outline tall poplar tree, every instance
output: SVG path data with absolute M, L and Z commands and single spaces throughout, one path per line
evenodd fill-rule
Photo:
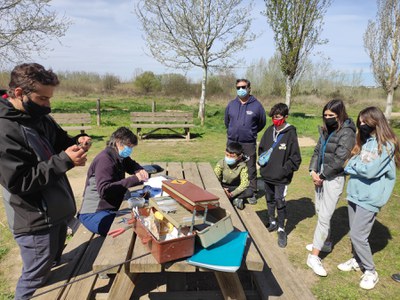
M 277 50 L 280 54 L 281 59 L 280 64 L 281 70 L 285 77 L 286 81 L 286 104 L 290 107 L 292 95 L 292 89 L 295 83 L 303 71 L 304 64 L 315 45 L 319 45 L 327 43 L 327 41 L 320 39 L 323 23 L 323 18 L 327 10 L 331 3 L 331 0 L 264 0 L 266 7 L 264 14 L 267 18 L 268 22 L 274 33 L 274 38 Z

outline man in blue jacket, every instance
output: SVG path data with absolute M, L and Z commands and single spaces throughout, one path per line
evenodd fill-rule
M 240 143 L 242 145 L 244 154 L 249 157 L 247 163 L 250 183 L 250 187 L 254 194 L 257 190 L 256 178 L 257 174 L 256 167 L 256 152 L 257 134 L 266 126 L 266 116 L 265 111 L 262 105 L 254 96 L 250 94 L 251 90 L 251 84 L 249 80 L 245 79 L 237 79 L 236 84 L 237 96 L 234 100 L 230 101 L 225 111 L 225 125 L 227 129 L 227 143 L 236 142 Z M 251 204 L 256 204 L 257 202 L 255 195 L 247 200 Z

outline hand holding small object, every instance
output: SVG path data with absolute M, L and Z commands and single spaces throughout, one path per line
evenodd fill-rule
M 65 152 L 74 164 L 74 166 L 84 166 L 87 160 L 87 156 L 85 151 L 78 146 L 76 145 L 72 145 L 65 150 Z
M 92 139 L 88 136 L 82 136 L 78 138 L 78 146 L 86 152 L 89 150 L 92 144 Z

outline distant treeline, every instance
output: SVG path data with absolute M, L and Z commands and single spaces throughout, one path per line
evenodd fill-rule
M 77 96 L 100 95 L 110 95 L 133 96 L 146 95 L 185 98 L 199 98 L 201 91 L 201 82 L 196 82 L 181 74 L 155 74 L 150 71 L 145 71 L 135 76 L 132 80 L 122 81 L 118 76 L 111 74 L 100 75 L 96 73 L 80 71 L 82 72 L 57 72 L 61 82 L 60 86 L 56 92 L 60 94 Z M 309 64 L 304 70 L 302 74 L 298 79 L 293 91 L 294 101 L 296 101 L 296 97 L 301 98 L 312 96 L 322 99 L 340 97 L 350 102 L 368 99 L 381 99 L 385 98 L 383 91 L 376 87 L 367 87 L 362 85 L 362 72 L 356 72 L 350 77 L 339 71 L 332 70 L 328 64 Z M 261 98 L 285 98 L 285 80 L 279 69 L 279 65 L 276 59 L 272 58 L 267 62 L 263 59 L 250 65 L 245 75 L 252 83 L 252 93 Z M 209 76 L 207 86 L 207 99 L 228 99 L 234 96 L 235 92 L 234 87 L 237 76 L 231 70 L 221 70 Z M 2 71 L 0 75 L 0 89 L 7 88 L 9 77 L 9 71 Z

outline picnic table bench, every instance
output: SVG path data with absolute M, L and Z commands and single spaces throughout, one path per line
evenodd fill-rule
M 178 163 L 156 163 L 163 167 L 166 175 L 173 177 L 186 179 L 220 197 L 220 206 L 230 212 L 234 227 L 242 231 L 248 230 L 249 237 L 240 269 L 235 273 L 218 272 L 189 265 L 184 259 L 163 264 L 159 264 L 132 230 L 128 230 L 116 238 L 99 236 L 91 233 L 82 226 L 68 243 L 64 251 L 60 265 L 53 269 L 50 279 L 46 286 L 37 291 L 35 295 L 54 289 L 50 292 L 40 296 L 36 299 L 162 299 L 258 299 L 314 299 L 314 297 L 281 249 L 277 247 L 261 220 L 250 206 L 241 211 L 235 209 L 228 200 L 209 163 L 194 163 L 190 162 Z M 206 274 L 209 281 L 216 280 L 219 290 L 187 290 L 189 276 L 200 276 Z M 112 225 L 111 230 L 123 227 L 122 218 L 130 217 L 130 211 L 126 211 L 127 204 L 125 200 L 119 214 Z M 239 274 L 248 274 L 251 279 L 253 288 L 244 290 Z M 99 274 L 107 274 L 110 278 L 105 285 L 103 279 L 99 278 Z M 75 282 L 62 288 L 57 288 L 68 282 Z M 163 277 L 159 286 L 156 278 Z
M 91 124 L 91 117 L 90 113 L 54 113 L 50 114 L 59 125 L 66 131 L 75 130 L 79 130 L 81 133 L 85 133 L 85 130 L 88 130 L 92 128 L 91 126 L 86 124 Z
M 158 130 L 165 129 L 169 130 L 178 135 L 190 140 L 190 128 L 194 127 L 193 120 L 193 114 L 190 112 L 183 112 L 171 111 L 169 112 L 131 112 L 131 127 L 136 128 L 137 134 L 139 138 L 143 139 L 149 136 Z M 143 128 L 148 128 L 152 130 L 144 134 L 142 131 Z M 183 128 L 184 132 L 183 134 L 176 129 Z

